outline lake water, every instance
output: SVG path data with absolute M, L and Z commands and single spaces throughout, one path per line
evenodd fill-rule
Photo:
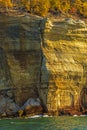
M 4 119 L 0 120 L 0 130 L 87 130 L 87 117 L 66 117 L 60 116 L 62 117 L 46 117 L 42 118 L 26 119 Z

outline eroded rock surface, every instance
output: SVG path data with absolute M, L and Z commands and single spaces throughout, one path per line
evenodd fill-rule
M 25 101 L 31 97 L 37 97 L 37 87 L 40 86 L 40 76 L 41 60 L 42 56 L 41 45 L 40 28 L 40 19 L 32 17 L 26 17 L 28 16 L 14 18 L 9 16 L 10 17 L 3 16 L 0 22 L 0 46 L 3 52 L 0 56 L 1 56 L 0 60 L 2 69 L 0 74 L 1 77 L 0 82 L 1 80 L 2 84 L 0 84 L 0 90 L 5 92 L 6 89 L 9 88 L 9 91 L 6 92 L 11 95 L 10 91 L 13 90 L 13 96 L 17 104 L 21 105 L 20 106 L 24 104 Z M 4 80 L 3 78 L 2 76 L 4 76 Z M 9 84 L 8 86 L 8 82 L 10 82 Z
M 40 98 L 41 104 L 45 110 L 51 111 L 51 110 L 55 111 L 59 109 L 62 109 L 70 107 L 77 110 L 82 109 L 82 110 L 87 108 L 87 88 L 86 90 L 87 84 L 87 24 L 80 20 L 76 21 L 71 19 L 66 19 L 60 22 L 56 21 L 51 22 L 47 19 L 43 19 L 39 17 L 31 16 L 33 17 L 27 16 L 17 17 L 7 16 L 3 16 L 0 20 L 0 69 L 1 67 L 0 74 L 0 93 L 4 96 L 14 99 L 15 103 L 21 107 L 28 99 L 33 98 Z
M 47 104 L 48 110 L 66 109 L 68 108 L 72 109 L 81 110 L 87 108 L 87 26 L 85 22 L 81 20 L 66 19 L 58 22 L 57 20 L 52 23 L 53 25 L 51 28 L 51 29 L 46 28 L 44 34 L 44 45 L 43 52 L 45 56 L 43 63 L 43 65 L 45 60 L 46 64 L 45 64 L 48 71 L 48 75 L 47 73 L 46 75 L 44 69 L 42 68 L 43 75 L 42 76 L 42 80 L 44 83 L 44 84 L 43 88 L 48 90 L 47 93 Z M 47 78 L 44 82 L 43 79 L 43 77 L 47 77 L 47 74 L 49 78 L 49 84 Z
M 1 117 L 6 116 L 4 117 L 9 116 L 17 115 L 18 109 L 19 111 L 19 107 L 16 103 L 15 104 L 13 100 L 8 97 L 0 96 L 0 116 L 3 116 Z
M 36 114 L 37 115 L 38 114 L 42 114 L 43 112 L 43 107 L 42 109 L 41 103 L 39 98 L 34 99 L 32 98 L 31 98 L 27 100 L 24 104 L 21 109 L 23 110 L 25 115 Z

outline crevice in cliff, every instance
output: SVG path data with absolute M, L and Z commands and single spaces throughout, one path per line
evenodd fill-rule
M 46 112 L 48 111 L 46 105 L 43 100 L 40 92 L 42 83 L 42 68 L 44 55 L 43 53 L 44 43 L 44 34 L 45 24 L 45 20 L 43 19 L 41 20 L 40 21 L 39 26 L 40 32 L 41 46 L 41 52 L 40 56 L 41 60 L 40 63 L 40 67 L 39 80 L 39 84 L 38 91 L 39 97 L 41 101 L 41 104 L 43 108 L 43 111 Z
M 83 78 L 82 82 L 83 80 L 83 85 L 82 89 L 80 93 L 79 103 L 80 109 L 81 109 L 83 113 L 87 110 L 87 86 L 86 88 L 87 81 L 83 79 L 86 79 L 87 75 L 86 77 L 87 71 L 87 65 L 86 64 L 82 64 L 83 68 Z
M 40 20 L 39 25 L 40 32 L 41 44 L 41 48 L 44 47 L 45 47 L 44 36 L 44 31 L 46 27 L 47 18 L 44 18 Z

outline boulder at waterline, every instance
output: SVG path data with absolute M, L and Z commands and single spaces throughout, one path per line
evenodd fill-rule
M 43 113 L 43 109 L 40 102 L 39 98 L 33 99 L 35 98 L 31 98 L 27 100 L 21 109 L 23 109 L 25 114 L 26 115 L 35 114 L 39 114 Z
M 12 116 L 16 114 L 19 109 L 19 107 L 13 100 L 8 97 L 6 97 L 0 96 L 0 115 L 3 116 Z

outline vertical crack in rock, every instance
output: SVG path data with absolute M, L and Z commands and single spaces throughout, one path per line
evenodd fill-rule
M 41 19 L 39 25 L 40 32 L 41 46 L 41 54 L 40 58 L 41 56 L 40 69 L 40 75 L 39 84 L 40 88 L 37 88 L 40 90 L 38 90 L 40 101 L 41 99 L 43 110 L 44 108 L 44 112 L 47 112 L 47 107 L 45 102 L 44 104 L 44 102 L 40 93 L 40 92 L 42 85 L 42 72 L 43 60 L 44 56 L 43 52 L 44 44 L 44 32 L 46 21 L 45 19 Z

